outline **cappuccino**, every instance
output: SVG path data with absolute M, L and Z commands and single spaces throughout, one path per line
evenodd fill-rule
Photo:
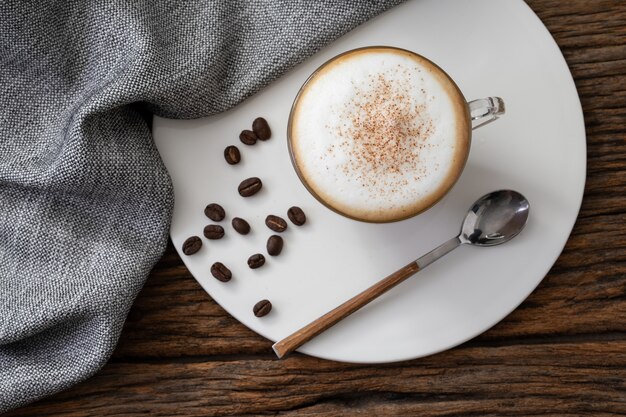
M 347 52 L 326 63 L 310 77 L 301 90 L 293 106 L 289 128 L 289 143 L 295 168 L 306 187 L 324 204 L 345 216 L 369 222 L 387 222 L 407 218 L 425 210 L 440 200 L 458 179 L 468 156 L 471 134 L 471 125 L 466 101 L 454 82 L 434 63 L 409 51 L 388 47 L 370 47 Z

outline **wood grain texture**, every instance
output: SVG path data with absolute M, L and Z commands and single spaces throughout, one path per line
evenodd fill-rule
M 306 415 L 361 413 L 369 416 L 374 409 L 382 415 L 437 412 L 442 416 L 457 412 L 466 416 L 471 409 L 479 415 L 487 415 L 489 406 L 493 414 L 530 415 L 536 413 L 538 405 L 554 414 L 569 412 L 580 414 L 588 412 L 626 413 L 624 394 L 626 382 L 615 370 L 626 368 L 626 341 L 595 342 L 489 347 L 466 347 L 420 360 L 375 366 L 343 364 L 301 356 L 279 361 L 260 357 L 225 359 L 194 358 L 185 361 L 119 362 L 109 364 L 95 379 L 57 397 L 54 403 L 58 410 L 66 410 L 68 415 L 126 415 L 149 410 L 152 415 L 187 415 L 285 413 L 301 412 Z M 30 406 L 30 412 L 39 415 L 51 415 L 50 401 Z
M 565 249 L 545 280 L 522 305 L 498 325 L 477 338 L 453 350 L 422 359 L 380 366 L 350 365 L 315 359 L 296 354 L 284 361 L 274 360 L 269 341 L 253 333 L 224 312 L 194 281 L 171 246 L 150 277 L 132 309 L 118 347 L 109 364 L 93 378 L 67 391 L 7 415 L 13 416 L 240 415 L 277 414 L 315 416 L 328 415 L 432 415 L 437 416 L 626 415 L 626 1 L 527 0 L 559 43 L 572 71 L 583 106 L 588 138 L 588 175 L 581 213 Z

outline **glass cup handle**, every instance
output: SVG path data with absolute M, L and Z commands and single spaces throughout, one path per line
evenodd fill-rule
M 472 121 L 472 129 L 476 129 L 496 120 L 505 113 L 505 105 L 503 100 L 499 97 L 488 97 L 471 101 L 468 103 L 471 121 Z

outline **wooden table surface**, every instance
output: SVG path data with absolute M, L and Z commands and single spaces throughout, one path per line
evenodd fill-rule
M 566 248 L 544 281 L 519 308 L 488 332 L 452 350 L 418 360 L 375 366 L 336 363 L 296 354 L 284 361 L 275 360 L 270 342 L 240 324 L 217 305 L 194 280 L 170 245 L 133 306 L 118 347 L 109 363 L 96 376 L 74 388 L 9 414 L 13 416 L 87 415 L 102 416 L 147 414 L 158 415 L 242 415 L 253 414 L 348 415 L 517 415 L 626 415 L 626 0 L 587 1 L 528 0 L 557 41 L 573 73 L 584 110 L 588 144 L 588 176 L 581 212 Z

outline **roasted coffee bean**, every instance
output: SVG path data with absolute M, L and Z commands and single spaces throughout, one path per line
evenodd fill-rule
M 261 254 L 255 254 L 251 256 L 250 256 L 247 262 L 249 267 L 252 269 L 255 269 L 260 267 L 264 265 L 265 261 L 265 257 Z
M 236 217 L 232 219 L 232 225 L 235 230 L 239 233 L 243 235 L 247 235 L 250 231 L 250 227 L 249 223 L 245 220 L 241 218 L 237 217 Z
M 255 304 L 253 308 L 253 312 L 256 317 L 262 317 L 266 315 L 270 312 L 272 308 L 272 303 L 268 300 L 262 300 Z
M 222 262 L 217 262 L 212 265 L 210 270 L 212 275 L 217 279 L 222 282 L 226 282 L 230 281 L 232 277 L 232 273 Z
M 251 177 L 241 182 L 238 188 L 239 194 L 244 197 L 249 197 L 257 193 L 262 187 L 262 181 L 257 177 Z
M 252 127 L 254 132 L 260 140 L 268 140 L 271 136 L 271 130 L 266 120 L 261 117 L 257 117 L 253 122 Z
M 221 205 L 214 203 L 211 204 L 207 205 L 205 209 L 204 210 L 204 214 L 210 219 L 214 221 L 218 221 L 218 222 L 224 219 L 225 215 L 225 211 Z
M 204 229 L 204 236 L 208 239 L 214 240 L 217 239 L 221 239 L 224 235 L 224 230 L 222 226 L 216 225 L 207 225 Z
M 232 146 L 227 146 L 224 151 L 224 157 L 227 163 L 231 165 L 234 165 L 240 162 L 241 158 L 240 152 L 238 148 L 236 146 L 230 145 Z
M 280 233 L 286 230 L 287 228 L 287 222 L 283 219 L 280 217 L 273 215 L 268 215 L 266 218 L 265 223 L 267 227 L 276 232 Z
M 273 235 L 268 238 L 268 240 L 266 246 L 269 255 L 274 256 L 278 256 L 281 252 L 283 248 L 283 242 L 284 244 L 282 237 L 281 237 L 277 235 Z
M 298 226 L 302 226 L 306 221 L 306 216 L 305 214 L 300 207 L 294 206 L 290 208 L 289 207 L 288 213 L 287 211 L 288 217 L 292 223 Z
M 247 145 L 254 145 L 258 139 L 258 138 L 257 134 L 253 131 L 249 130 L 244 130 L 240 133 L 239 138 L 241 142 Z
M 185 240 L 183 244 L 182 249 L 184 254 L 189 256 L 194 254 L 199 251 L 202 246 L 202 242 L 200 238 L 197 236 L 192 236 Z

